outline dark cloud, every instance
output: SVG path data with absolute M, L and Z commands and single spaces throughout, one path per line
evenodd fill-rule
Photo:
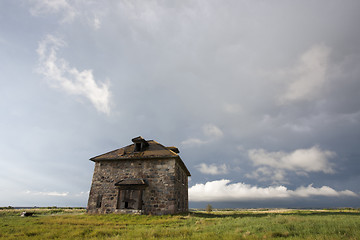
M 123 1 L 98 4 L 94 2 L 54 2 L 32 1 L 21 4 L 5 1 L 0 4 L 0 38 L 2 83 L 0 109 L 4 117 L 0 118 L 1 183 L 0 205 L 85 205 L 94 163 L 87 160 L 91 157 L 129 144 L 131 138 L 140 135 L 167 145 L 177 145 L 181 155 L 192 175 L 189 187 L 226 178 L 235 183 L 246 183 L 251 187 L 267 189 L 276 185 L 276 173 L 290 191 L 311 184 L 316 188 L 326 186 L 339 192 L 346 190 L 359 194 L 359 172 L 360 101 L 359 94 L 360 32 L 356 25 L 359 20 L 360 3 L 355 1 L 340 2 L 334 1 L 297 1 L 276 3 L 236 1 L 221 2 L 217 1 L 206 2 L 178 1 L 163 3 L 152 1 L 138 3 Z M 308 196 L 304 201 L 289 198 L 276 202 L 258 200 L 258 206 L 320 206 L 321 200 L 325 206 L 355 203 L 353 198 Z M 311 162 L 305 155 L 298 158 L 291 155 L 302 149 L 310 150 L 314 147 L 320 151 L 334 153 L 326 159 L 312 158 L 318 170 L 310 171 Z M 261 150 L 263 159 L 256 164 L 248 152 Z M 221 206 L 237 207 L 236 203 L 215 203 Z M 62 48 L 47 41 L 50 35 L 55 43 L 62 42 Z M 46 54 L 38 51 L 46 46 Z

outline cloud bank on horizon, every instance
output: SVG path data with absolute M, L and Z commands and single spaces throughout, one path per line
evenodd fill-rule
M 258 187 L 242 183 L 230 183 L 230 180 L 224 179 L 221 180 L 213 181 L 202 184 L 196 184 L 189 189 L 189 195 L 190 201 L 199 202 L 230 202 L 234 201 L 237 202 L 253 200 L 251 201 L 261 200 L 280 199 L 305 198 L 315 196 L 336 197 L 343 196 L 358 197 L 357 194 L 349 190 L 337 191 L 327 186 L 323 186 L 319 188 L 315 188 L 311 184 L 306 187 L 301 186 L 294 190 L 290 190 L 280 184 L 280 186 Z
M 358 206 L 360 171 L 358 143 L 360 139 L 360 45 L 360 29 L 354 24 L 360 21 L 360 3 L 355 1 L 338 2 L 334 0 L 277 2 L 251 1 L 142 1 L 51 1 L 33 0 L 18 2 L 7 0 L 0 2 L 0 64 L 2 72 L 0 95 L 2 99 L 0 107 L 3 116 L 0 120 L 0 164 L 0 205 L 51 205 L 85 206 L 94 164 L 86 160 L 93 156 L 128 145 L 131 138 L 139 135 L 166 144 L 180 147 L 180 155 L 192 174 L 189 190 L 191 204 L 212 201 L 242 205 L 244 201 L 282 200 L 302 206 L 303 202 L 313 203 L 317 197 L 324 197 L 326 204 Z

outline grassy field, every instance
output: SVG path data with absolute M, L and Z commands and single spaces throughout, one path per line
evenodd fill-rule
M 20 217 L 22 210 L 0 209 L 0 239 L 285 239 L 360 239 L 360 210 L 272 210 L 251 210 L 213 211 L 209 213 L 202 211 L 192 211 L 188 214 L 178 215 L 152 216 L 118 215 L 113 214 L 103 215 L 87 215 L 83 209 L 67 209 L 56 208 L 52 209 L 42 209 L 26 210 L 35 214 L 31 217 Z

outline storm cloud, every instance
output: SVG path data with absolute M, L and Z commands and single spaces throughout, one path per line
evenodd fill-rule
M 94 166 L 89 158 L 130 144 L 132 138 L 140 135 L 147 139 L 153 139 L 164 145 L 179 147 L 181 156 L 192 175 L 189 184 L 190 206 L 211 200 L 227 202 L 224 206 L 245 207 L 243 198 L 259 205 L 270 199 L 281 199 L 281 204 L 301 207 L 304 201 L 321 197 L 325 206 L 343 206 L 349 203 L 354 207 L 358 207 L 360 172 L 358 144 L 360 140 L 360 31 L 358 27 L 360 6 L 358 1 L 237 1 L 70 1 L 66 0 L 52 1 L 31 0 L 18 2 L 7 0 L 0 2 L 0 51 L 1 80 L 0 159 L 0 205 L 50 205 L 85 206 Z

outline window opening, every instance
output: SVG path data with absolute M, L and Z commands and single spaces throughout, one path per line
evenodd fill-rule
M 102 195 L 98 195 L 97 198 L 96 204 L 96 208 L 100 208 L 102 203 Z
M 143 144 L 139 143 L 135 143 L 135 147 L 134 151 L 137 152 L 141 151 L 141 145 Z
M 134 144 L 134 152 L 140 152 L 145 150 L 149 145 L 149 143 L 144 139 L 140 136 L 139 137 L 132 139 L 132 141 Z

